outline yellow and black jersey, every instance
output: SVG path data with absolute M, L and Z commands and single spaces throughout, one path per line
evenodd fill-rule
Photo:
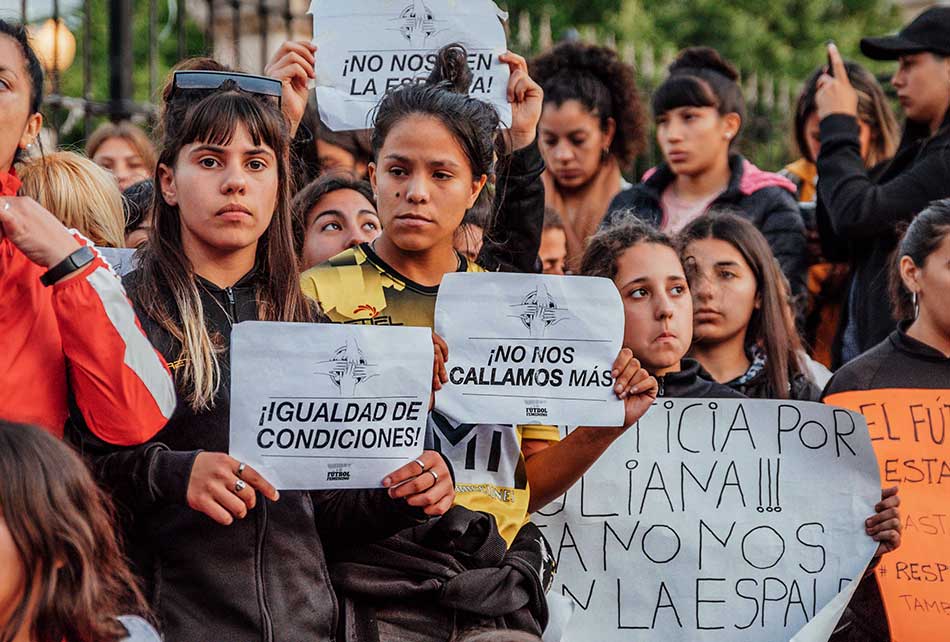
M 521 447 L 523 440 L 559 441 L 559 430 L 553 426 L 525 425 L 461 424 L 438 412 L 429 415 L 427 442 L 446 456 L 453 465 L 456 478 L 456 504 L 494 515 L 501 535 L 510 543 L 528 517 L 529 490 Z M 318 302 L 332 322 L 383 325 L 401 325 L 433 328 L 435 304 L 438 288 L 420 285 L 406 278 L 384 262 L 368 244 L 345 250 L 326 262 L 303 273 L 301 280 L 303 292 Z M 484 272 L 482 268 L 460 256 L 458 272 Z

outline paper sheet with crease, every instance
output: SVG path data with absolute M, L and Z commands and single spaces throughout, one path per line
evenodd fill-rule
M 316 59 L 316 96 L 322 121 L 333 131 L 370 128 L 373 111 L 386 91 L 403 83 L 426 78 L 433 67 L 434 55 L 443 45 L 459 43 L 467 48 L 469 65 L 474 75 L 469 95 L 496 105 L 503 123 L 511 124 L 511 110 L 507 98 L 508 67 L 497 59 L 507 48 L 503 22 L 508 16 L 490 0 L 314 0 L 310 8 L 314 23 L 314 42 L 318 48 Z
M 877 545 L 864 531 L 864 522 L 880 497 L 880 479 L 866 424 L 859 414 L 815 403 L 756 400 L 660 399 L 638 424 L 628 430 L 561 499 L 531 517 L 552 544 L 559 566 L 553 589 L 577 605 L 563 639 L 569 642 L 592 640 L 775 642 L 826 642 L 842 612 Z

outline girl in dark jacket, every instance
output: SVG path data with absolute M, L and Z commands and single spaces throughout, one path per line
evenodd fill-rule
M 834 45 L 828 46 L 835 73 L 820 76 L 815 101 L 820 122 L 819 131 L 821 145 L 817 160 L 819 178 L 817 218 L 825 251 L 847 251 L 853 275 L 845 304 L 844 318 L 833 356 L 833 367 L 845 363 L 878 344 L 892 331 L 896 320 L 889 313 L 887 285 L 889 259 L 898 242 L 897 226 L 910 221 L 932 201 L 950 196 L 950 44 L 950 7 L 934 7 L 919 18 L 944 31 L 938 52 L 933 45 L 912 46 L 906 50 L 878 47 L 874 42 L 894 39 L 863 39 L 862 51 L 871 58 L 900 60 L 900 67 L 891 80 L 907 117 L 904 134 L 894 158 L 869 171 L 862 162 L 857 96 L 848 79 L 842 59 Z M 907 39 L 895 41 L 898 46 L 908 47 Z
M 151 341 L 173 365 L 179 398 L 178 409 L 162 431 L 142 447 L 129 450 L 99 448 L 92 458 L 101 479 L 121 505 L 129 524 L 126 540 L 152 606 L 168 640 L 330 640 L 335 634 L 337 611 L 322 547 L 377 539 L 446 511 L 454 498 L 451 476 L 443 458 L 430 450 L 414 462 L 389 475 L 387 486 L 411 480 L 391 490 L 279 493 L 253 469 L 227 455 L 229 432 L 229 338 L 233 324 L 248 320 L 312 322 L 316 314 L 299 289 L 290 222 L 287 124 L 271 96 L 257 95 L 265 78 L 242 90 L 246 77 L 233 77 L 216 89 L 180 89 L 176 75 L 166 90 L 162 149 L 156 180 L 153 229 L 141 255 L 141 269 L 127 277 L 127 289 Z
M 894 389 L 950 390 L 950 307 L 946 304 L 950 293 L 950 198 L 932 204 L 916 217 L 899 244 L 896 264 L 892 264 L 891 290 L 895 316 L 901 320 L 897 328 L 881 343 L 841 368 L 830 381 L 823 394 L 829 403 L 835 403 L 834 395 L 855 391 L 881 391 L 881 401 L 887 400 Z M 870 574 L 860 585 L 851 606 L 839 625 L 839 633 L 831 639 L 836 642 L 869 641 L 877 642 L 891 639 L 876 581 Z
M 760 170 L 732 150 L 746 115 L 737 70 L 714 50 L 707 48 L 691 48 L 682 52 L 669 68 L 669 76 L 653 95 L 652 106 L 657 128 L 657 139 L 667 161 L 645 175 L 642 183 L 620 193 L 610 205 L 603 225 L 609 225 L 617 220 L 619 210 L 631 210 L 639 217 L 667 233 L 674 234 L 713 207 L 730 209 L 747 218 L 764 234 L 790 283 L 795 296 L 804 292 L 806 263 L 804 226 L 795 201 L 795 186 L 784 177 Z
M 713 380 L 694 359 L 685 358 L 692 342 L 693 332 L 693 307 L 689 286 L 683 266 L 670 237 L 630 215 L 621 223 L 599 232 L 591 238 L 581 261 L 581 275 L 610 278 L 618 288 L 624 305 L 625 323 L 623 346 L 630 349 L 646 370 L 659 380 L 659 397 L 735 398 L 743 395 Z
M 678 236 L 677 242 L 690 284 L 694 314 L 692 354 L 715 379 L 751 398 L 818 401 L 821 390 L 808 378 L 802 359 L 802 346 L 790 314 L 782 275 L 764 237 L 749 221 L 731 214 L 713 213 L 692 221 Z

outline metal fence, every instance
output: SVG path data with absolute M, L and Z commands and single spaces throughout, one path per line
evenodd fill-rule
M 98 120 L 105 118 L 115 121 L 127 119 L 147 123 L 155 117 L 157 97 L 169 68 L 181 59 L 196 55 L 213 55 L 227 63 L 252 72 L 260 72 L 271 54 L 283 40 L 309 36 L 310 29 L 301 0 L 80 0 L 53 0 L 46 11 L 39 12 L 25 0 L 21 0 L 19 20 L 33 28 L 33 41 L 46 70 L 47 78 L 44 106 L 47 123 L 59 140 L 85 139 Z
M 45 106 L 47 124 L 57 134 L 57 143 L 76 143 L 86 138 L 99 119 L 129 119 L 148 124 L 155 116 L 158 93 L 170 67 L 183 58 L 195 55 L 212 55 L 226 64 L 251 72 L 260 72 L 282 40 L 310 36 L 309 0 L 50 0 L 49 11 L 28 10 L 28 0 L 21 0 L 21 21 L 51 28 L 75 31 L 76 62 L 67 71 L 59 68 L 58 37 L 46 38 L 55 51 L 47 53 L 49 78 Z M 789 158 L 788 119 L 795 88 L 791 81 L 744 70 L 744 92 L 749 106 L 742 151 L 764 167 L 775 167 Z M 659 84 L 674 53 L 628 43 L 617 44 L 615 36 L 583 26 L 575 37 L 617 48 L 622 58 L 636 66 L 644 96 Z M 551 46 L 559 34 L 553 34 L 549 16 L 543 11 L 513 14 L 509 27 L 511 48 L 530 56 Z M 637 172 L 658 161 L 658 150 L 652 145 L 638 162 Z

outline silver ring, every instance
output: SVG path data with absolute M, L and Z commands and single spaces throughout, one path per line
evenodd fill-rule
M 242 475 L 245 469 L 246 465 L 244 462 L 240 462 L 236 472 L 236 476 L 240 478 Z
M 234 493 L 238 494 L 245 489 L 247 485 L 245 481 L 239 479 L 235 481 L 234 488 Z
M 435 470 L 431 469 L 426 469 L 428 470 L 424 471 L 429 473 L 433 476 L 434 480 L 434 485 L 438 482 L 439 478 L 439 477 Z
M 427 470 L 425 464 L 419 459 L 414 459 L 413 461 L 419 465 L 422 471 L 418 474 L 421 474 Z
M 3 209 L 5 212 L 9 210 L 11 206 L 9 200 L 4 200 Z

